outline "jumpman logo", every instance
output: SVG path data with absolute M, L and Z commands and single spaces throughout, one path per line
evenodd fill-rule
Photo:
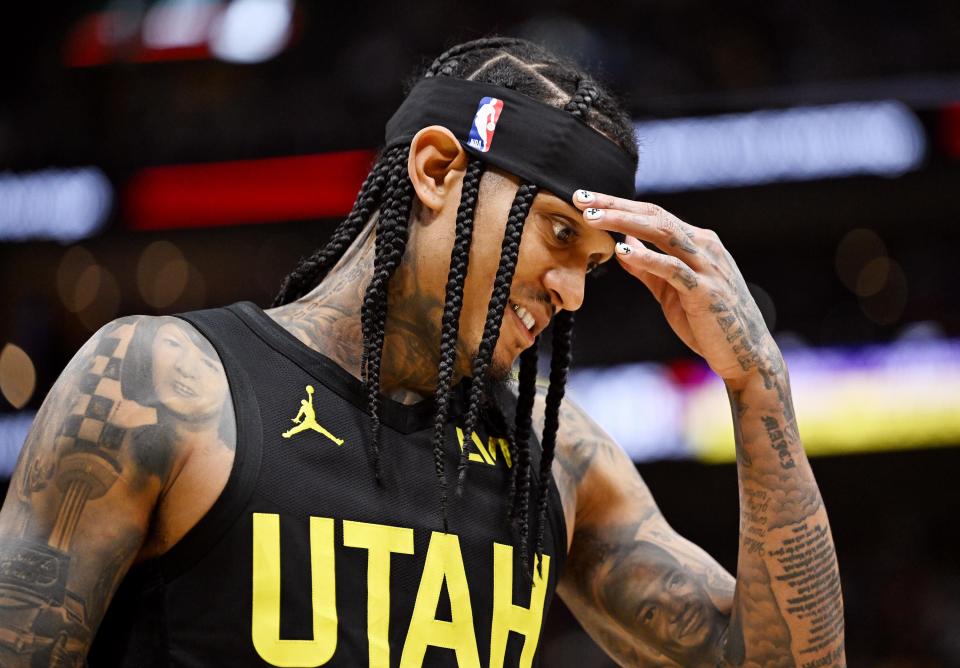
M 305 388 L 309 398 L 301 401 L 301 407 L 296 417 L 291 420 L 297 425 L 282 434 L 282 438 L 289 438 L 308 429 L 318 432 L 330 439 L 339 446 L 343 444 L 344 440 L 336 437 L 318 423 L 313 405 L 313 399 L 314 387 L 308 384 Z

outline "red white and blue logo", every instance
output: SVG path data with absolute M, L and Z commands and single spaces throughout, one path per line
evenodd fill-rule
M 468 145 L 483 152 L 489 151 L 499 117 L 505 104 L 502 100 L 491 97 L 483 97 L 480 102 L 467 141 Z

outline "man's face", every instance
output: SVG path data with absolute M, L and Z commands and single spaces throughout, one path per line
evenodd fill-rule
M 588 272 L 599 264 L 608 261 L 614 252 L 614 241 L 607 233 L 590 228 L 583 222 L 581 214 L 573 205 L 547 192 L 540 192 L 533 201 L 524 226 L 510 297 L 494 353 L 492 372 L 495 378 L 505 376 L 520 353 L 530 345 L 560 309 L 576 310 L 582 305 L 585 278 Z M 491 167 L 484 176 L 480 186 L 460 323 L 460 344 L 471 360 L 478 349 L 500 259 L 501 246 L 508 216 L 520 181 Z M 429 296 L 424 302 L 443 305 L 451 249 L 454 243 L 456 206 L 460 192 L 451 193 L 452 205 L 426 225 L 413 225 L 409 247 L 416 256 L 414 269 L 417 289 Z M 428 315 L 439 333 L 439 311 Z M 469 361 L 460 357 L 460 370 L 467 374 Z
M 187 422 L 202 422 L 216 415 L 226 398 L 227 386 L 220 363 L 213 355 L 213 351 L 204 351 L 178 327 L 172 324 L 163 324 L 157 331 L 152 350 L 153 383 L 157 398 L 170 411 Z
M 602 592 L 605 605 L 618 619 L 630 621 L 628 631 L 641 636 L 654 646 L 674 658 L 681 657 L 691 662 L 709 653 L 715 641 L 715 632 L 720 614 L 701 585 L 687 574 L 679 563 L 662 549 L 653 548 L 646 550 L 639 550 L 627 557 L 616 568 L 623 576 L 610 579 L 619 583 L 626 580 L 636 584 L 627 589 L 620 585 L 607 588 Z

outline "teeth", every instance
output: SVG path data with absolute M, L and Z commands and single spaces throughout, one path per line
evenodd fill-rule
M 536 326 L 536 319 L 522 306 L 515 304 L 514 303 L 513 308 L 526 327 L 531 330 Z

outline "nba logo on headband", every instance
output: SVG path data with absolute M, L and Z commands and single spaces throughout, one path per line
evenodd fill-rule
M 491 97 L 483 97 L 479 103 L 467 141 L 468 145 L 483 152 L 488 152 L 495 132 L 496 126 L 504 105 L 502 100 Z

